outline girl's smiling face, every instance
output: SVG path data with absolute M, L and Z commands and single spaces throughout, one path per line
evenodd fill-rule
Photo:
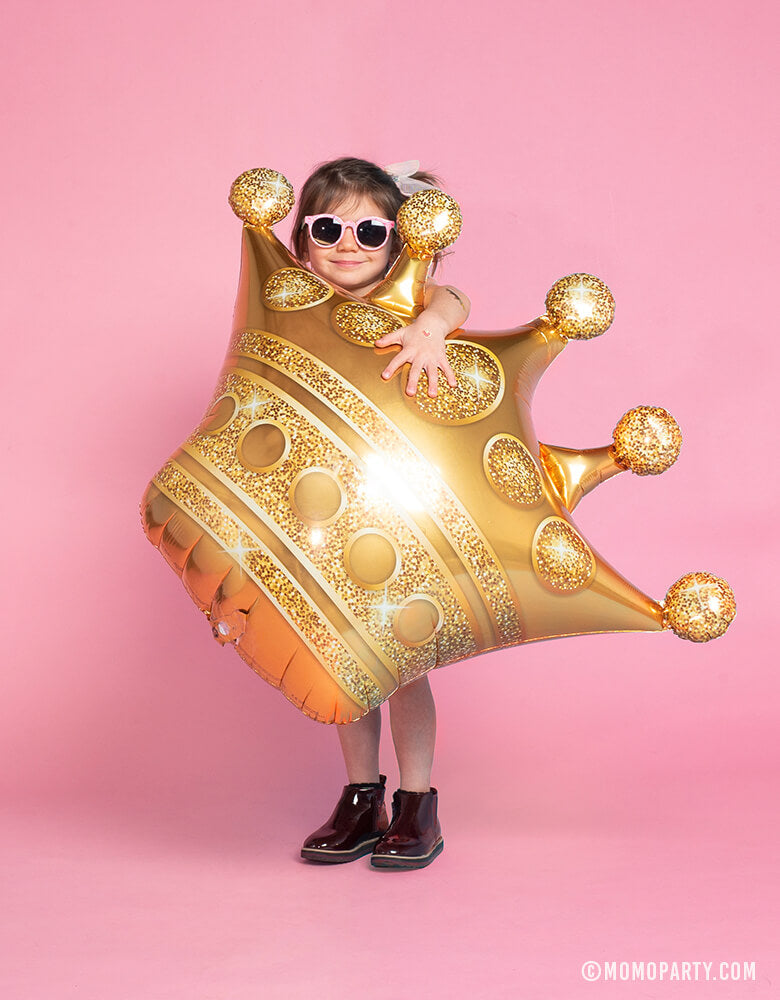
M 392 239 L 388 239 L 384 246 L 376 250 L 364 250 L 356 243 L 352 229 L 345 227 L 338 242 L 332 247 L 322 247 L 314 242 L 307 230 L 308 257 L 313 271 L 330 283 L 337 285 L 357 297 L 362 297 L 384 277 L 388 267 L 392 250 Z M 371 197 L 363 195 L 340 201 L 330 206 L 327 211 L 345 220 L 357 220 L 370 216 L 384 218 L 384 212 Z

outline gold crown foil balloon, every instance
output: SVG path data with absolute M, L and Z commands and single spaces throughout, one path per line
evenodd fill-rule
M 435 668 L 493 650 L 542 639 L 605 632 L 670 630 L 695 642 L 722 635 L 735 614 L 734 597 L 726 582 L 708 573 L 687 573 L 671 587 L 663 605 L 642 593 L 601 558 L 574 524 L 571 514 L 585 493 L 627 468 L 641 475 L 659 474 L 676 460 L 682 442 L 678 425 L 662 407 L 639 406 L 619 419 L 611 445 L 582 451 L 539 443 L 532 423 L 532 396 L 541 375 L 571 340 L 600 336 L 612 322 L 615 305 L 606 284 L 584 273 L 558 280 L 547 296 L 545 314 L 515 331 L 471 339 L 466 333 L 447 340 L 447 355 L 459 381 L 430 398 L 424 373 L 415 397 L 407 397 L 400 379 L 381 379 L 386 362 L 374 341 L 419 314 L 431 257 L 456 239 L 462 223 L 457 203 L 438 190 L 412 194 L 399 213 L 397 224 L 404 248 L 385 279 L 365 301 L 349 297 L 304 268 L 270 231 L 295 203 L 291 186 L 278 172 L 264 169 L 243 173 L 231 187 L 230 204 L 243 223 L 240 279 L 230 345 L 204 420 L 149 483 L 141 507 L 144 529 L 208 619 L 218 642 L 232 645 L 249 665 L 310 718 L 347 724 L 380 705 L 399 687 Z

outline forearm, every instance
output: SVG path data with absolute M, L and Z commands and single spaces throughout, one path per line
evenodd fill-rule
M 497 338 L 505 338 L 531 334 L 540 329 L 549 329 L 550 324 L 545 317 L 540 317 L 527 324 L 510 329 L 500 330 L 473 330 L 469 329 L 464 332 L 468 339 Z
M 432 287 L 426 296 L 424 309 L 417 318 L 417 322 L 421 324 L 426 328 L 445 337 L 462 326 L 467 320 L 470 310 L 470 301 L 464 293 L 453 287 L 444 285 Z

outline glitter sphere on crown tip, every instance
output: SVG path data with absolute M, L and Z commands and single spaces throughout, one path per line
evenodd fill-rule
M 664 602 L 664 624 L 681 638 L 696 642 L 707 642 L 724 634 L 736 615 L 736 602 L 732 589 L 726 581 L 708 572 L 700 571 L 686 574 L 670 587 Z
M 293 188 L 284 176 L 277 171 L 265 168 L 255 168 L 244 172 L 232 183 L 228 199 L 231 208 L 240 219 L 249 225 L 259 227 L 269 227 L 285 218 L 295 203 L 295 198 Z
M 398 211 L 397 222 L 399 235 L 413 256 L 424 258 L 430 258 L 456 241 L 460 233 L 462 225 L 462 218 L 459 206 L 453 198 L 438 189 L 430 189 L 414 193 L 408 198 Z
M 595 276 L 583 273 L 577 273 L 558 279 L 548 293 L 546 299 L 547 314 L 555 329 L 562 335 L 571 339 L 589 339 L 602 335 L 610 326 L 614 319 L 615 305 L 611 291 L 605 283 Z

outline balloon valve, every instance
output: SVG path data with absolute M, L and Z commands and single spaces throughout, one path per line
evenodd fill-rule
M 216 616 L 212 613 L 210 619 L 214 638 L 220 645 L 237 644 L 245 632 L 248 612 L 237 609 L 224 615 Z

